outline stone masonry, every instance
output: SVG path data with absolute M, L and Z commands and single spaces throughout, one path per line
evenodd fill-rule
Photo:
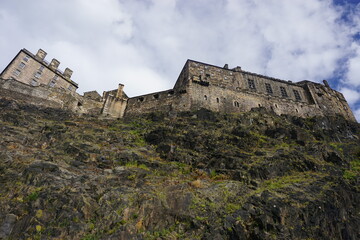
M 340 115 L 349 120 L 356 121 L 355 118 L 342 94 L 330 88 L 329 84 L 324 79 L 324 85 L 308 81 L 304 81 L 295 83 L 244 71 L 239 67 L 229 69 L 227 65 L 220 67 L 191 60 L 188 60 L 179 76 L 174 88 L 169 90 L 135 97 L 128 99 L 125 111 L 123 116 L 130 116 L 148 112 L 158 111 L 163 112 L 173 112 L 197 110 L 203 108 L 218 112 L 227 113 L 247 112 L 254 108 L 262 107 L 277 114 L 287 114 L 302 117 L 322 116 L 333 115 Z
M 87 92 L 82 96 L 75 92 L 78 85 L 70 79 L 72 72 L 68 67 L 64 72 L 58 71 L 59 61 L 54 59 L 48 64 L 44 59 L 47 53 L 41 49 L 34 55 L 26 49 L 22 49 L 0 75 L 0 96 L 15 99 L 19 98 L 31 104 L 42 106 L 67 109 L 80 114 L 93 114 L 113 118 L 131 117 L 145 113 L 156 112 L 163 112 L 169 114 L 176 114 L 177 112 L 198 110 L 203 108 L 222 113 L 234 113 L 247 112 L 254 108 L 264 108 L 277 114 L 285 114 L 302 117 L 342 115 L 345 119 L 352 121 L 356 120 L 343 95 L 330 87 L 325 79 L 323 84 L 315 83 L 308 80 L 295 83 L 244 71 L 239 67 L 229 69 L 228 65 L 221 67 L 190 60 L 186 62 L 177 80 L 173 89 L 129 98 L 123 91 L 124 85 L 119 84 L 117 89 L 105 91 L 101 97 L 96 91 Z

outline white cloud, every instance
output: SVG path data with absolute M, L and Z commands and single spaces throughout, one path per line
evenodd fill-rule
M 96 89 L 100 92 L 104 90 L 115 89 L 120 82 L 125 84 L 125 91 L 131 96 L 171 88 L 174 84 L 187 58 L 222 66 L 228 62 L 231 68 L 240 65 L 245 70 L 296 81 L 306 79 L 317 81 L 331 78 L 340 67 L 337 62 L 342 59 L 348 59 L 348 72 L 344 78 L 348 89 L 359 84 L 360 74 L 359 70 L 360 54 L 359 46 L 351 42 L 351 35 L 357 32 L 356 24 L 360 23 L 355 10 L 352 11 L 353 21 L 348 23 L 341 19 L 342 9 L 331 5 L 331 1 L 313 0 L 270 0 L 266 1 L 256 0 L 134 0 L 130 1 L 120 0 L 61 0 L 3 0 L 0 9 L 0 27 L 6 34 L 0 40 L 0 49 L 2 53 L 0 68 L 5 67 L 18 50 L 24 47 L 34 52 L 40 47 L 49 53 L 48 59 L 54 57 L 61 62 L 60 68 L 70 67 L 74 71 L 73 79 L 80 84 L 80 92 Z
M 340 92 L 342 92 L 349 105 L 353 105 L 360 100 L 360 92 L 359 92 L 355 90 L 351 89 L 345 87 L 345 88 L 340 89 Z

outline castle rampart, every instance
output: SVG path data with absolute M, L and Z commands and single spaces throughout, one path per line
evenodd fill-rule
M 279 114 L 287 114 L 301 117 L 305 117 L 329 115 L 341 115 L 350 120 L 356 121 L 347 103 L 342 94 L 330 88 L 326 81 L 325 86 L 320 84 L 307 81 L 295 83 L 248 72 L 242 71 L 240 67 L 229 69 L 225 66 L 223 68 L 191 60 L 188 60 L 185 65 L 173 89 L 165 91 L 129 98 L 125 112 L 125 116 L 129 116 L 149 112 L 159 111 L 163 112 L 196 110 L 201 108 L 205 108 L 214 111 L 225 113 L 247 112 L 253 108 L 262 107 Z
M 29 103 L 37 105 L 71 110 L 76 113 L 84 113 L 100 115 L 115 118 L 129 117 L 145 113 L 156 112 L 172 113 L 197 110 L 203 108 L 222 113 L 234 113 L 247 112 L 254 108 L 264 108 L 277 114 L 285 114 L 302 117 L 340 115 L 349 120 L 356 121 L 343 95 L 330 87 L 325 80 L 324 85 L 305 80 L 301 82 L 295 83 L 245 71 L 238 67 L 230 69 L 226 63 L 224 68 L 191 60 L 187 60 L 173 88 L 168 90 L 129 98 L 123 90 L 124 85 L 119 84 L 117 89 L 105 91 L 101 97 L 96 91 L 89 91 L 82 96 L 75 92 L 78 85 L 70 79 L 72 72 L 68 67 L 63 74 L 58 68 L 60 62 L 54 58 L 50 64 L 44 60 L 46 52 L 40 49 L 35 56 L 23 48 L 4 70 L 1 75 L 0 87 L 2 95 L 12 99 L 20 98 Z

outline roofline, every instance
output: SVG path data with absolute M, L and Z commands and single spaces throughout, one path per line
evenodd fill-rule
M 284 80 L 259 74 L 242 70 L 240 72 L 243 73 L 252 75 L 261 77 L 266 78 L 270 80 L 276 81 L 287 84 L 296 86 L 301 87 L 299 84 L 292 82 L 289 80 Z M 234 72 L 238 72 L 240 71 L 236 71 L 233 69 L 226 69 L 222 67 L 198 61 L 192 60 L 193 59 L 188 59 L 187 62 L 193 62 L 209 66 L 222 69 L 225 70 Z
M 4 69 L 1 73 L 0 75 L 3 75 L 4 73 L 14 61 L 19 55 L 22 51 L 23 52 L 31 57 L 36 61 L 43 65 L 48 69 L 56 74 L 61 76 L 63 79 L 71 84 L 75 87 L 78 88 L 78 83 L 75 82 L 70 79 L 66 79 L 63 75 L 59 70 L 52 70 L 52 69 L 48 67 L 48 65 L 44 63 L 46 61 L 39 61 L 35 56 L 35 55 L 28 50 L 24 48 L 20 50 L 10 62 Z
M 20 53 L 22 51 L 27 54 L 29 55 L 35 60 L 39 63 L 43 65 L 48 68 L 48 69 L 56 74 L 60 75 L 63 79 L 71 84 L 77 88 L 78 88 L 78 83 L 75 82 L 70 79 L 68 79 L 64 77 L 63 73 L 61 73 L 59 69 L 54 70 L 50 68 L 49 67 L 46 63 L 45 60 L 43 60 L 41 61 L 36 58 L 36 55 L 35 55 L 28 50 L 24 48 L 18 53 Z
M 164 93 L 172 91 L 176 91 L 173 89 L 170 89 L 166 90 L 157 92 L 147 93 L 149 94 L 140 95 L 128 98 L 130 99 L 128 100 L 137 98 L 141 97 L 144 97 L 156 94 Z

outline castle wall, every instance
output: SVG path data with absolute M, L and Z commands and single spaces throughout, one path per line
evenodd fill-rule
M 313 96 L 316 108 L 320 110 L 324 115 L 332 115 L 336 114 L 341 115 L 348 119 L 352 121 L 356 121 L 356 120 L 346 100 L 342 94 L 326 86 L 320 84 L 308 82 L 307 85 L 311 94 Z
M 138 115 L 142 113 L 155 112 L 163 112 L 196 110 L 203 108 L 218 112 L 227 113 L 246 112 L 254 108 L 262 107 L 279 115 L 284 114 L 292 115 L 302 117 L 333 115 L 339 114 L 350 120 L 356 121 L 343 95 L 327 86 L 306 81 L 299 83 L 295 83 L 248 72 L 242 71 L 239 66 L 233 69 L 223 68 L 190 60 L 188 60 L 181 72 L 175 85 L 173 90 L 171 90 L 135 97 L 128 100 L 125 116 Z
M 76 84 L 69 82 L 72 80 L 67 80 L 59 70 L 50 70 L 45 62 L 39 63 L 44 61 L 34 59 L 35 57 L 21 50 L 18 55 L 14 59 L 4 71 L 1 77 L 4 79 L 14 78 L 15 79 L 26 84 L 37 86 L 41 84 L 56 88 L 61 88 L 71 92 L 75 92 L 77 88 Z
M 102 113 L 104 116 L 108 116 L 112 118 L 122 118 L 124 115 L 125 110 L 127 103 L 127 99 L 119 98 L 115 97 L 117 96 L 110 95 L 106 97 L 103 107 L 102 112 Z
M 127 106 L 125 112 L 125 117 L 137 115 L 144 113 L 155 112 L 165 112 L 167 113 L 183 111 L 189 111 L 191 105 L 190 101 L 191 101 L 190 97 L 187 92 L 183 91 L 167 90 L 169 91 L 165 91 L 144 95 L 128 99 Z
M 73 112 L 81 114 L 91 114 L 98 115 L 100 114 L 103 103 L 99 101 L 95 101 L 84 97 L 76 93 L 72 93 L 65 91 L 61 89 L 51 88 L 47 86 L 31 86 L 18 81 L 13 79 L 0 79 L 0 92 L 1 97 L 14 100 L 23 102 L 25 104 L 32 104 L 37 106 L 55 108 L 73 111 Z
M 251 93 L 231 90 L 224 88 L 220 88 L 216 86 L 200 86 L 192 85 L 189 91 L 191 98 L 191 109 L 196 110 L 201 108 L 205 108 L 213 111 L 225 113 L 237 113 L 250 111 L 253 108 L 257 108 L 262 107 L 279 115 L 282 114 L 287 114 L 302 117 L 309 117 L 318 115 L 322 115 L 322 112 L 313 105 L 311 105 L 301 102 L 297 102 L 292 100 L 269 96 L 257 93 Z
M 189 66 L 189 75 L 193 83 L 197 83 L 204 86 L 209 85 L 238 92 L 257 93 L 267 95 L 271 97 L 277 97 L 306 103 L 310 103 L 311 101 L 304 88 L 293 83 L 280 80 L 255 74 L 238 70 L 226 69 L 193 61 L 190 61 Z M 298 92 L 302 100 L 296 100 L 294 93 L 294 89 Z M 266 83 L 271 86 L 272 94 L 266 92 Z M 282 96 L 281 91 L 281 86 L 286 90 L 287 97 Z M 249 88 L 248 80 L 252 80 L 255 88 Z

